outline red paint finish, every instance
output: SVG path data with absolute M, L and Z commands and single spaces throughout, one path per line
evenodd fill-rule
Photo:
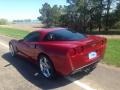
M 28 58 L 28 60 L 32 61 L 33 63 L 37 63 L 39 55 L 44 54 L 48 56 L 53 64 L 56 71 L 57 72 L 60 74 L 65 76 L 70 74 L 76 70 L 87 65 L 91 64 L 95 62 L 97 62 L 103 58 L 104 56 L 106 45 L 106 39 L 102 37 L 96 36 L 90 36 L 90 35 L 85 38 L 81 40 L 71 41 L 44 41 L 45 36 L 50 32 L 54 31 L 55 30 L 64 29 L 62 28 L 51 28 L 49 29 L 44 29 L 36 31 L 35 32 L 39 34 L 40 34 L 39 41 L 37 42 L 28 42 L 24 40 L 16 41 L 18 40 L 11 40 L 10 43 L 12 43 L 15 49 L 16 48 L 19 52 L 19 53 L 23 55 Z M 89 54 L 92 52 L 96 52 L 96 54 L 97 54 L 95 58 L 89 59 Z

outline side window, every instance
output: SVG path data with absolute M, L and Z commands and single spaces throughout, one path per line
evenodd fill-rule
M 40 34 L 37 32 L 33 32 L 29 34 L 24 38 L 25 41 L 30 42 L 36 42 L 40 40 Z
M 50 33 L 46 35 L 44 39 L 46 41 L 51 41 L 55 40 L 55 35 L 51 33 Z
M 50 33 L 46 35 L 44 39 L 46 41 L 50 41 L 61 40 L 65 40 L 64 37 L 58 34 L 52 33 Z

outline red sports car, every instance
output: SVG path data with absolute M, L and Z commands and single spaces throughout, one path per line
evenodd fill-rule
M 85 35 L 66 28 L 47 28 L 49 29 L 44 29 L 32 32 L 25 37 L 24 39 L 18 40 L 11 40 L 9 43 L 10 51 L 12 56 L 21 55 L 28 58 L 28 60 L 38 65 L 43 76 L 47 78 L 51 78 L 55 77 L 56 74 L 59 74 L 64 76 L 76 73 L 77 72 L 82 70 L 87 71 L 94 68 L 99 61 L 104 57 L 104 54 L 106 46 L 106 39 L 102 37 L 89 35 Z

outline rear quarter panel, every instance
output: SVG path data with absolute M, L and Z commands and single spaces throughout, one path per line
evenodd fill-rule
M 63 46 L 59 44 L 56 43 L 58 42 L 44 42 L 40 44 L 42 51 L 43 52 L 47 55 L 48 55 L 51 60 L 52 61 L 56 71 L 60 74 L 65 75 L 68 70 L 69 72 L 70 67 L 71 69 L 70 63 L 67 57 L 67 52 L 68 54 L 69 47 L 65 47 L 63 44 Z

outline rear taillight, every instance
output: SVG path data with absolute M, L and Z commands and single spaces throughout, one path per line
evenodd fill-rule
M 74 55 L 79 54 L 83 51 L 83 47 L 77 47 L 73 49 L 70 49 L 69 51 L 69 55 L 72 56 L 76 56 Z

